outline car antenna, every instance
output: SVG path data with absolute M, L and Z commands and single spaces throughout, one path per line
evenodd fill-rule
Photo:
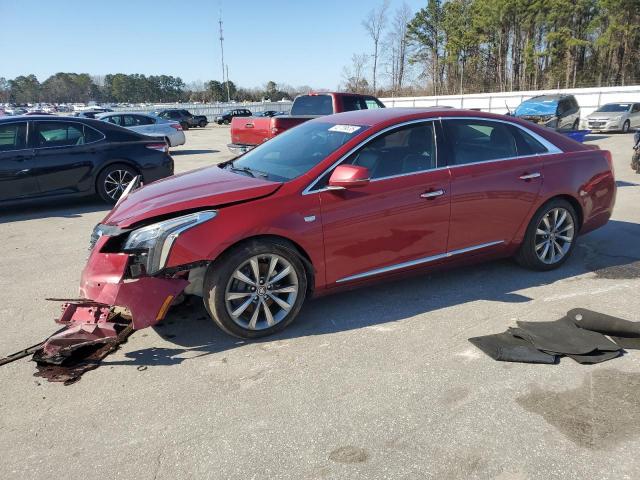
M 505 106 L 507 110 L 509 116 L 513 115 L 512 114 L 512 113 L 510 109 L 506 100 L 505 98 L 504 103 L 505 101 Z

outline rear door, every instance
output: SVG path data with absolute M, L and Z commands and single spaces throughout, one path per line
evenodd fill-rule
M 156 134 L 155 124 L 151 118 L 142 115 L 130 114 L 126 114 L 122 116 L 122 126 L 123 126 L 139 133 L 146 135 L 152 135 Z
M 92 173 L 98 152 L 96 143 L 103 139 L 104 135 L 91 127 L 78 122 L 51 120 L 53 121 L 34 121 L 33 145 L 36 153 L 34 173 L 40 190 L 43 194 L 63 194 L 80 192 L 92 190 Z
M 325 249 L 327 282 L 339 284 L 369 278 L 426 264 L 441 259 L 446 252 L 450 210 L 449 173 L 448 168 L 437 168 L 434 123 L 427 121 L 396 128 L 375 138 L 347 158 L 344 163 L 368 167 L 371 177 L 370 183 L 363 187 L 336 191 L 324 189 L 331 172 L 326 173 L 314 187 L 320 197 Z
M 0 124 L 0 200 L 14 200 L 31 196 L 38 193 L 38 186 L 33 173 L 34 161 L 34 151 L 29 147 L 27 138 L 28 122 L 24 121 Z
M 521 225 L 529 218 L 543 181 L 543 164 L 540 154 L 547 152 L 546 147 L 531 135 L 509 123 L 483 119 L 442 119 L 446 146 L 443 151 L 451 174 L 451 219 L 448 251 L 475 250 L 493 247 L 501 248 L 509 245 Z

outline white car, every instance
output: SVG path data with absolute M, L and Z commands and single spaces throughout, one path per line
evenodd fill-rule
M 595 131 L 621 131 L 625 133 L 629 132 L 631 128 L 640 128 L 640 103 L 624 102 L 626 103 L 610 103 L 603 105 L 589 115 L 583 121 L 581 127 Z
M 156 116 L 141 113 L 109 112 L 110 113 L 99 114 L 94 118 L 118 125 L 145 135 L 164 138 L 168 145 L 172 147 L 185 144 L 185 136 L 181 126 L 178 122 L 171 121 L 160 118 Z

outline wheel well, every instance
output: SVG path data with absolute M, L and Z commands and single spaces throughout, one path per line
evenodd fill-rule
M 96 174 L 94 184 L 94 188 L 95 192 L 98 192 L 98 181 L 101 174 L 108 168 L 115 165 L 121 164 L 126 166 L 132 169 L 138 174 L 140 174 L 140 170 L 136 166 L 129 162 L 125 160 L 116 160 L 102 167 Z
M 297 243 L 288 238 L 278 235 L 268 235 L 257 235 L 243 239 L 231 245 L 218 255 L 218 258 L 233 248 L 248 242 L 255 241 L 268 240 L 284 242 L 293 248 L 300 256 L 305 267 L 305 272 L 307 279 L 307 294 L 311 294 L 314 290 L 315 282 L 314 267 L 310 257 L 306 251 Z
M 584 215 L 582 207 L 578 201 L 573 197 L 569 195 L 559 195 L 549 199 L 549 201 L 555 199 L 561 199 L 566 201 L 571 204 L 575 211 L 577 216 L 578 216 L 578 220 L 579 228 L 581 228 L 583 224 L 584 219 Z

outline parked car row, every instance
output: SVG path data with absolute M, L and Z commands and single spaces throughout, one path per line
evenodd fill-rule
M 620 131 L 627 134 L 632 128 L 640 128 L 640 103 L 626 102 L 606 103 L 584 118 L 580 119 L 580 108 L 574 95 L 544 95 L 536 96 L 522 102 L 511 115 L 526 120 L 560 131 L 569 130 L 587 129 L 596 132 Z
M 146 184 L 173 174 L 174 165 L 165 142 L 118 126 L 105 121 L 77 117 L 19 116 L 0 118 L 0 203 L 4 204 L 36 198 L 44 199 L 98 194 L 107 203 L 115 203 L 130 182 L 137 176 Z

